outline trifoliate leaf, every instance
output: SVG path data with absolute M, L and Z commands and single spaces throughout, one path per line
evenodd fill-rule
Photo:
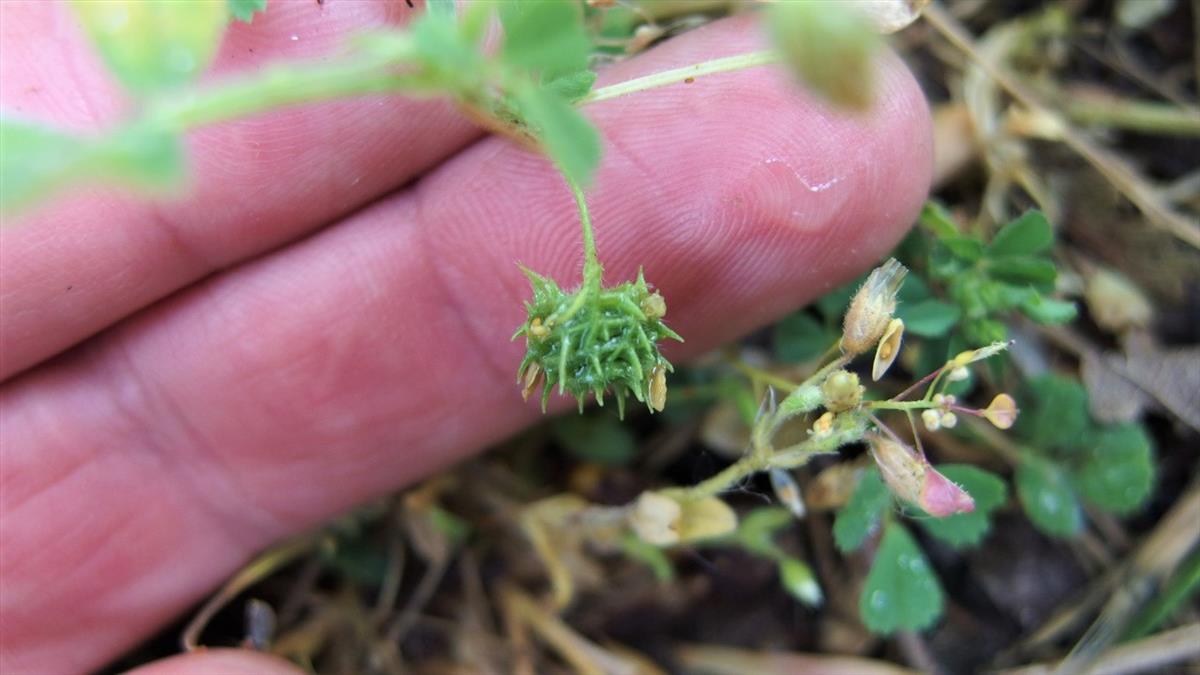
M 1024 509 L 1033 524 L 1044 533 L 1058 537 L 1070 537 L 1079 532 L 1083 523 L 1081 506 L 1070 484 L 1068 475 L 1061 467 L 1046 459 L 1031 455 L 1024 458 L 1014 474 L 1017 493 Z
M 868 537 L 877 530 L 883 513 L 891 505 L 891 497 L 877 469 L 871 468 L 864 472 L 855 491 L 848 502 L 837 512 L 833 530 L 836 547 L 843 552 L 854 551 L 861 547 Z
M 775 355 L 782 361 L 794 363 L 802 363 L 818 357 L 824 353 L 835 343 L 839 336 L 833 329 L 818 321 L 805 311 L 800 311 L 787 316 L 776 324 L 774 332 Z
M 140 95 L 184 84 L 192 80 L 204 70 L 214 56 L 228 17 L 229 5 L 208 0 L 74 0 L 73 6 L 88 34 L 99 50 L 109 68 L 126 87 Z
M 25 207 L 74 182 L 100 180 L 146 188 L 161 188 L 182 180 L 185 168 L 182 144 L 175 136 L 144 128 L 134 128 L 118 132 L 108 137 L 96 139 L 76 137 L 38 125 L 0 117 L 0 185 L 0 211 L 7 213 Z
M 1036 210 L 1031 210 L 1003 226 L 995 235 L 987 248 L 988 257 L 1030 255 L 1046 250 L 1053 244 L 1054 238 L 1053 229 L 1043 213 Z
M 566 416 L 555 419 L 551 426 L 556 440 L 572 455 L 579 459 L 609 465 L 624 465 L 636 455 L 637 443 L 631 431 L 612 415 L 585 415 L 583 416 Z
M 1084 464 L 1075 472 L 1076 486 L 1086 500 L 1106 510 L 1122 514 L 1138 509 L 1149 495 L 1153 486 L 1155 469 L 1151 439 L 1139 424 L 1122 424 L 1098 430 L 1089 435 Z
M 1021 411 L 1013 430 L 1040 450 L 1075 447 L 1081 442 L 1090 425 L 1087 394 L 1082 384 L 1074 379 L 1051 374 L 1034 377 L 1026 382 L 1016 400 L 1020 403 Z
M 235 19 L 249 23 L 255 14 L 266 10 L 267 0 L 227 0 L 230 13 Z
M 1006 498 L 1006 486 L 1002 479 L 984 470 L 966 464 L 952 464 L 935 467 L 946 477 L 959 485 L 973 498 L 975 507 L 972 512 L 953 515 L 943 518 L 928 517 L 920 520 L 920 525 L 930 534 L 956 548 L 962 548 L 978 544 L 990 528 L 990 513 L 1003 504 Z
M 574 182 L 582 186 L 588 186 L 599 163 L 601 152 L 599 132 L 573 107 L 563 99 L 544 90 L 530 88 L 516 97 L 516 102 L 524 120 L 542 143 L 545 151 L 565 175 Z
M 502 58 L 511 65 L 536 70 L 555 69 L 558 73 L 584 70 L 587 66 L 590 41 L 583 25 L 579 3 L 541 0 L 509 0 L 501 5 L 500 16 L 505 35 L 501 53 Z
M 887 635 L 899 630 L 921 630 L 928 627 L 941 616 L 943 609 L 943 592 L 931 567 L 917 543 L 902 525 L 894 522 L 888 524 L 866 580 L 859 604 L 861 616 L 866 627 L 873 632 Z
M 914 335 L 924 337 L 940 337 L 948 333 L 961 317 L 961 310 L 958 306 L 937 300 L 930 299 L 910 304 L 901 302 L 897 308 L 897 316 L 904 321 L 905 332 Z

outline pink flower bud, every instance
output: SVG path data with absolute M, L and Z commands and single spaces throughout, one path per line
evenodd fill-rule
M 940 518 L 960 513 L 968 513 L 973 511 L 975 507 L 973 499 L 967 492 L 940 473 L 926 462 L 926 471 L 924 483 L 919 496 L 918 504 L 921 508 L 932 516 Z
M 974 511 L 974 503 L 970 495 L 931 466 L 926 459 L 911 448 L 887 437 L 872 433 L 867 438 L 874 459 L 889 490 L 898 498 L 916 505 L 934 517 L 941 517 Z

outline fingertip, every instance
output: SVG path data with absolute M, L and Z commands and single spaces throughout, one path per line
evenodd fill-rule
M 159 660 L 129 672 L 129 675 L 294 675 L 303 674 L 303 670 L 280 658 L 259 652 L 240 649 L 205 649 Z

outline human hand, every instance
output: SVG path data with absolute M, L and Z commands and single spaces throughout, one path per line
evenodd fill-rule
M 154 202 L 104 190 L 83 190 L 0 230 L 0 624 L 0 672 L 60 672 L 96 669 L 210 591 L 255 552 L 278 539 L 439 470 L 538 419 L 536 405 L 522 403 L 514 377 L 522 346 L 508 341 L 529 290 L 517 262 L 567 282 L 578 277 L 578 224 L 569 192 L 547 160 L 478 131 L 444 103 L 379 96 L 294 109 L 198 131 L 189 140 L 195 180 L 188 198 Z M 928 186 L 931 158 L 928 112 L 913 79 L 895 57 L 884 57 L 874 111 L 847 116 L 812 101 L 778 69 L 745 70 L 592 105 L 585 110 L 605 134 L 606 156 L 589 197 L 608 280 L 631 278 L 642 265 L 669 301 L 669 322 L 688 342 L 667 347 L 671 360 L 692 357 L 796 308 L 881 258 L 911 224 Z M 114 120 L 124 103 L 63 5 L 11 0 L 0 4 L 4 28 L 0 84 L 3 110 L 79 128 L 99 128 Z M 409 17 L 405 2 L 275 2 L 251 24 L 232 26 L 213 71 L 242 71 L 278 59 L 327 53 L 356 29 Z M 601 73 L 602 84 L 759 47 L 759 27 L 748 19 L 725 19 Z M 255 655 L 214 651 L 157 664 L 169 673 L 286 669 Z

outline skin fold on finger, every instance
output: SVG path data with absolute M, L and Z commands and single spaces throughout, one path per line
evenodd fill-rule
M 3 225 L 0 237 L 0 380 L 13 375 L 207 274 L 295 239 L 408 182 L 481 134 L 445 102 L 376 96 L 288 109 L 204 128 L 188 135 L 188 160 L 193 179 L 184 196 L 152 200 L 115 188 L 85 187 Z M 83 38 L 82 29 L 64 2 L 5 0 L 0 6 L 5 35 L 0 57 L 0 110 L 25 118 L 89 133 L 118 123 L 130 105 Z M 250 24 L 231 23 L 208 80 L 253 72 L 286 59 L 334 59 L 356 31 L 405 22 L 419 12 L 400 0 L 318 3 L 314 1 L 274 2 Z
M 578 225 L 568 190 L 546 162 L 500 139 L 488 139 L 454 157 L 418 185 L 292 246 L 214 278 L 0 389 L 5 545 L 0 567 L 7 586 L 0 608 L 8 636 L 0 654 L 17 671 L 48 662 L 70 669 L 91 668 L 193 601 L 266 543 L 434 471 L 538 418 L 536 407 L 522 403 L 513 379 L 522 346 L 508 342 L 529 292 L 516 261 L 568 283 L 579 278 Z M 668 299 L 668 321 L 689 339 L 670 358 L 687 358 L 770 320 L 845 280 L 889 251 L 913 219 L 928 187 L 931 157 L 928 111 L 912 78 L 893 56 L 881 64 L 879 104 L 868 116 L 846 117 L 813 102 L 775 69 L 731 73 L 597 105 L 588 112 L 605 130 L 607 156 L 589 198 L 609 281 L 629 278 L 641 264 Z M 618 79 L 757 48 L 757 27 L 746 20 L 724 20 L 673 41 L 609 75 Z

